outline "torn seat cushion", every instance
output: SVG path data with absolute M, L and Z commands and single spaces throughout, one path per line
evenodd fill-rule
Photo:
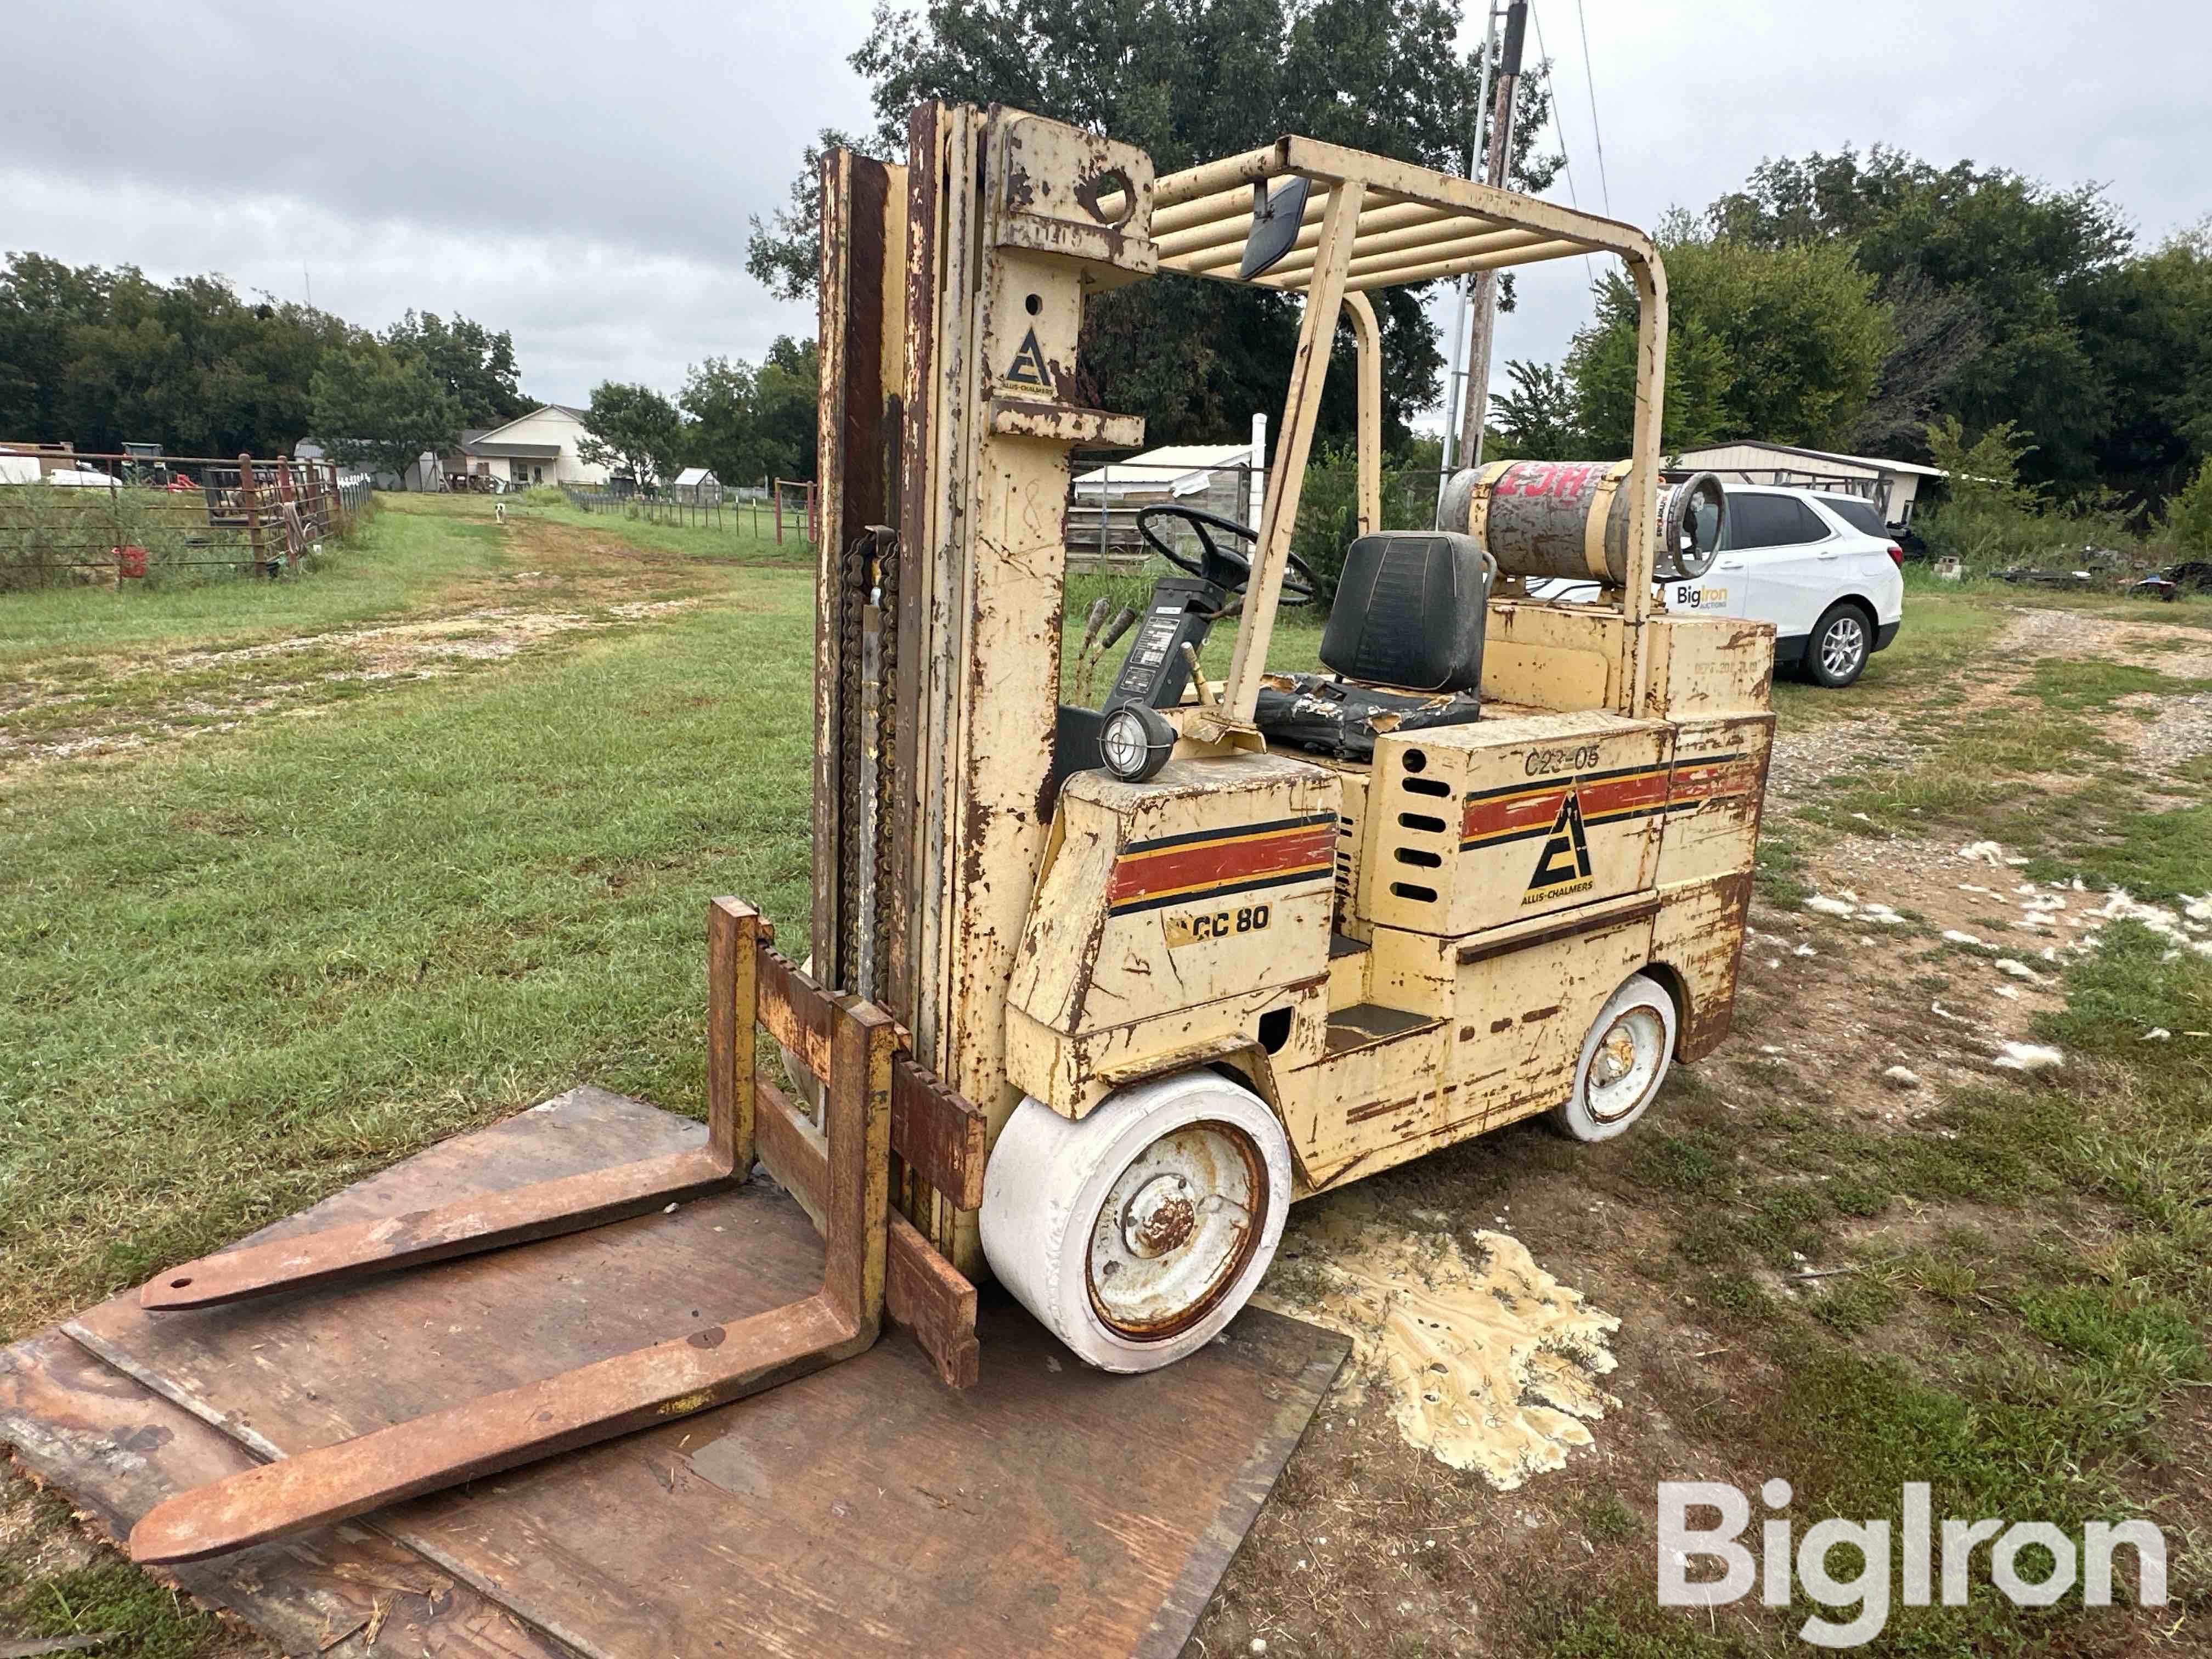
M 1376 735 L 1473 722 L 1479 716 L 1480 695 L 1471 691 L 1422 694 L 1379 690 L 1313 674 L 1270 674 L 1262 680 L 1255 715 L 1261 732 L 1272 743 L 1346 760 L 1371 762 Z

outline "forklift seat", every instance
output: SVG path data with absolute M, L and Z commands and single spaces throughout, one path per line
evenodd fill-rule
M 1350 546 L 1319 652 L 1323 665 L 1345 679 L 1413 692 L 1474 692 L 1480 686 L 1487 609 L 1494 566 L 1473 537 L 1455 532 L 1387 532 L 1359 537 Z
M 1477 718 L 1485 629 L 1495 565 L 1472 537 L 1455 532 L 1389 532 L 1361 536 L 1348 550 L 1334 607 L 1323 632 L 1319 657 L 1333 675 L 1270 675 L 1259 693 L 1255 720 L 1270 741 L 1346 759 L 1370 761 L 1377 733 L 1470 722 Z

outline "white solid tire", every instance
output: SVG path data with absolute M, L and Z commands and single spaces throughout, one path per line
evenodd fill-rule
M 1677 1020 L 1673 1000 L 1658 982 L 1640 973 L 1631 975 L 1611 996 L 1597 1015 L 1583 1042 L 1571 1096 L 1551 1114 L 1553 1124 L 1572 1139 L 1587 1142 L 1606 1141 L 1624 1133 L 1645 1112 L 1666 1079 L 1674 1046 Z
M 1110 1372 L 1143 1372 L 1166 1366 L 1209 1342 L 1243 1307 L 1273 1257 L 1286 1216 L 1293 1182 L 1287 1138 L 1271 1107 L 1252 1091 L 1212 1071 L 1197 1070 L 1121 1089 L 1079 1121 L 1069 1121 L 1032 1097 L 1024 1097 L 998 1139 L 988 1165 L 979 1229 L 984 1253 L 998 1279 L 1080 1359 Z M 1092 1277 L 1094 1243 L 1103 1240 L 1109 1274 L 1133 1251 L 1146 1258 L 1121 1285 L 1157 1273 L 1158 1299 L 1127 1304 L 1133 1321 L 1140 1309 L 1173 1309 L 1176 1297 L 1195 1287 L 1186 1313 L 1163 1313 L 1157 1333 L 1110 1321 L 1096 1298 Z M 1146 1224 L 1173 1206 L 1175 1231 L 1150 1232 Z M 1177 1285 L 1172 1277 L 1185 1251 L 1192 1277 Z M 1182 1201 L 1194 1181 L 1203 1194 L 1194 1207 Z M 1233 1164 L 1218 1155 L 1225 1146 L 1238 1154 Z M 1138 1186 L 1116 1196 L 1125 1176 Z M 1206 1170 L 1220 1167 L 1211 1190 Z M 1266 1190 L 1245 1185 L 1256 1176 Z M 1121 1220 L 1108 1216 L 1110 1200 Z M 1257 1201 L 1242 1206 L 1237 1192 Z

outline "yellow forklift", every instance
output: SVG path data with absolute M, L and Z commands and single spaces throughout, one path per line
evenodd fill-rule
M 951 1386 L 975 1379 L 975 1283 L 988 1272 L 1085 1361 L 1109 1370 L 1150 1371 L 1193 1352 L 1233 1319 L 1268 1267 L 1290 1203 L 1539 1112 L 1584 1141 L 1620 1134 L 1646 1109 L 1672 1062 L 1706 1054 L 1728 1031 L 1771 729 L 1765 626 L 1663 609 L 1654 584 L 1696 579 L 1718 544 L 1725 501 L 1710 476 L 1662 485 L 1657 453 L 1667 327 L 1661 260 L 1634 228 L 1458 178 L 1295 137 L 1159 179 L 1142 150 L 1021 111 L 929 106 L 915 112 L 904 166 L 833 151 L 822 177 L 821 394 L 811 963 L 802 971 L 740 901 L 709 907 L 709 1140 L 705 1149 L 222 1254 L 160 1274 L 140 1295 L 151 1311 L 210 1307 L 596 1226 L 747 1177 L 757 1160 L 805 1207 L 827 1240 L 822 1289 L 812 1297 L 240 1473 L 159 1505 L 131 1534 L 140 1560 L 186 1561 L 296 1532 L 767 1389 L 866 1349 L 886 1316 L 911 1330 Z M 1239 283 L 1302 296 L 1304 310 L 1263 514 L 1253 527 L 1175 505 L 1147 510 L 1142 528 L 1168 563 L 1098 708 L 1060 701 L 1070 453 L 1141 443 L 1142 421 L 1076 401 L 1082 310 L 1091 294 L 1164 276 Z M 1499 463 L 1452 480 L 1433 531 L 1381 528 L 1382 362 L 1371 290 L 1591 253 L 1623 260 L 1641 301 L 1634 453 L 1616 463 Z M 1290 545 L 1332 346 L 1341 322 L 1358 344 L 1358 522 L 1312 674 L 1269 671 L 1278 609 L 1320 597 Z M 1528 580 L 1564 574 L 1601 586 L 1588 605 L 1531 599 Z M 756 1075 L 757 1028 L 783 1048 L 793 1091 Z M 1200 670 L 1210 630 L 1234 625 L 1225 679 Z

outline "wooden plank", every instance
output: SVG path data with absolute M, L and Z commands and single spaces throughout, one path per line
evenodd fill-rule
M 988 1125 L 982 1113 L 909 1058 L 902 1054 L 892 1064 L 892 1147 L 912 1169 L 960 1209 L 974 1210 L 981 1206 L 984 1170 L 988 1152 Z
M 1147 1377 L 1112 1377 L 1072 1363 L 1018 1308 L 993 1301 L 980 1310 L 994 1364 L 974 1390 L 943 1389 L 925 1357 L 898 1341 L 743 1402 L 376 1513 L 370 1523 L 586 1655 L 711 1659 L 737 1652 L 794 1655 L 906 1652 L 936 1632 L 976 1656 L 1177 1651 L 1343 1356 L 1341 1340 L 1267 1313 L 1248 1312 L 1196 1356 Z M 297 1451 L 627 1349 L 690 1317 L 720 1319 L 788 1300 L 820 1279 L 822 1249 L 799 1208 L 757 1184 L 609 1227 L 347 1288 L 197 1313 L 150 1316 L 124 1297 L 72 1321 L 70 1331 L 170 1398 L 269 1453 Z M 295 1230 L 401 1212 L 454 1193 L 702 1144 L 703 1127 L 594 1091 L 441 1146 L 286 1224 Z
M 402 1655 L 438 1653 L 445 1659 L 566 1659 L 572 1650 L 526 1627 L 495 1602 L 378 1533 L 349 1523 L 161 1574 L 202 1601 L 234 1613 L 289 1653 L 313 1653 L 326 1645 L 331 1659 L 361 1659 L 365 1630 L 380 1603 L 386 1613 L 376 1651 Z M 69 1498 L 84 1525 L 108 1541 L 120 1541 L 145 1511 L 172 1494 L 256 1466 L 248 1449 L 186 1411 L 103 1364 L 57 1331 L 0 1350 L 0 1437 L 21 1467 Z

